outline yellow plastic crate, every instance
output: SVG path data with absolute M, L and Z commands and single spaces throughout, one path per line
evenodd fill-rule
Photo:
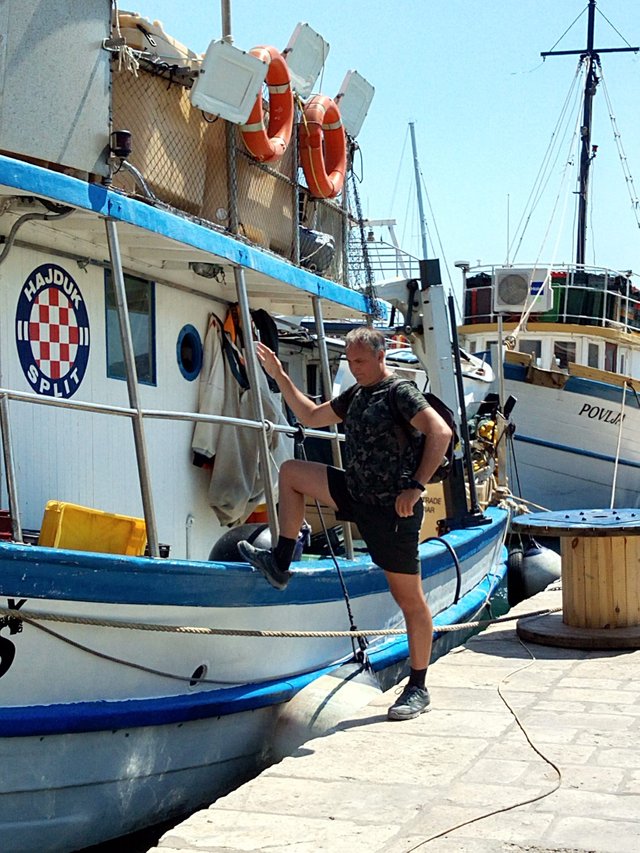
M 128 555 L 143 555 L 147 540 L 145 519 L 110 513 L 74 504 L 51 500 L 46 505 L 38 545 L 84 551 Z

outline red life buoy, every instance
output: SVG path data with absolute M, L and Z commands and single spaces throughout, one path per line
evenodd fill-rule
M 346 138 L 339 109 L 336 103 L 330 97 L 323 95 L 315 95 L 304 105 L 302 121 L 300 125 L 300 158 L 306 181 L 312 196 L 319 198 L 333 198 L 338 195 L 344 184 L 347 160 Z
M 263 162 L 271 162 L 280 158 L 285 153 L 291 138 L 294 114 L 294 105 L 290 74 L 285 59 L 275 47 L 267 46 L 257 46 L 249 52 L 268 64 L 266 79 L 269 95 L 269 124 L 265 127 L 262 93 L 258 95 L 246 124 L 241 126 L 242 139 L 249 153 L 257 160 Z

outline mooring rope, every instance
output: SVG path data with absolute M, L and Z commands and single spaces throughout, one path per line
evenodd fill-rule
M 20 609 L 0 607 L 0 614 L 7 617 L 21 620 L 27 623 L 42 621 L 47 621 L 121 629 L 212 636 L 265 637 L 272 638 L 322 638 L 384 636 L 393 636 L 406 634 L 406 628 L 382 629 L 318 631 L 217 628 L 198 626 L 176 626 L 161 624 L 102 619 L 45 612 L 24 611 Z M 521 614 L 440 626 L 434 626 L 434 634 L 444 633 L 489 626 L 519 619 L 550 614 L 560 611 L 560 607 Z

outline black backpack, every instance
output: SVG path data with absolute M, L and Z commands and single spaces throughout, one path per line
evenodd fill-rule
M 437 396 L 429 392 L 421 392 L 429 406 L 445 421 L 452 431 L 452 437 L 446 451 L 441 464 L 428 483 L 436 483 L 441 482 L 449 476 L 453 465 L 454 449 L 459 440 L 454 414 L 450 408 Z M 408 442 L 413 433 L 413 428 L 400 412 L 397 405 L 397 392 L 400 385 L 406 383 L 410 384 L 417 388 L 416 383 L 411 380 L 395 377 L 388 387 L 388 404 L 394 421 L 405 441 Z M 348 389 L 350 393 L 346 400 L 348 407 L 359 387 L 356 383 Z M 426 437 L 422 434 L 421 439 L 423 445 Z

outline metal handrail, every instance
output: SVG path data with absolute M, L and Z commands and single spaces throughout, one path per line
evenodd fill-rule
M 514 270 L 536 266 L 539 270 L 550 269 L 554 273 L 563 273 L 567 278 L 553 290 L 562 290 L 565 294 L 581 292 L 602 295 L 602 306 L 599 311 L 590 313 L 579 313 L 568 311 L 568 298 L 558 313 L 557 322 L 563 324 L 580 323 L 586 321 L 590 325 L 617 329 L 623 331 L 640 331 L 640 310 L 638 314 L 638 320 L 634 320 L 632 314 L 636 304 L 640 303 L 640 286 L 632 284 L 630 271 L 619 271 L 601 267 L 576 266 L 571 264 L 554 264 L 552 268 L 545 264 L 520 264 L 512 266 Z M 468 323 L 472 320 L 491 323 L 496 321 L 496 315 L 491 310 L 482 314 L 465 314 L 464 322 Z M 602 287 L 595 287 L 592 283 L 576 281 L 576 274 L 600 275 Z M 477 266 L 468 270 L 466 278 L 483 272 L 493 276 L 496 266 Z M 607 296 L 617 299 L 615 317 L 607 317 Z M 624 290 L 619 290 L 619 284 L 611 285 L 614 279 L 624 279 L 626 283 Z M 535 322 L 536 318 L 532 316 L 531 321 Z
M 222 415 L 217 415 L 195 412 L 185 412 L 166 410 L 140 409 L 139 413 L 143 418 L 214 423 L 234 425 L 239 427 L 257 430 L 262 430 L 266 422 L 270 431 L 289 434 L 296 428 L 289 425 L 276 424 L 266 420 L 261 422 Z M 5 388 L 0 388 L 0 396 L 16 401 L 103 414 L 132 418 L 138 416 L 138 411 L 130 408 L 106 404 L 98 404 L 53 397 L 47 397 L 33 393 L 17 391 Z M 332 432 L 310 429 L 305 429 L 305 436 L 327 440 L 335 440 Z M 338 439 L 344 442 L 344 436 L 340 434 Z

